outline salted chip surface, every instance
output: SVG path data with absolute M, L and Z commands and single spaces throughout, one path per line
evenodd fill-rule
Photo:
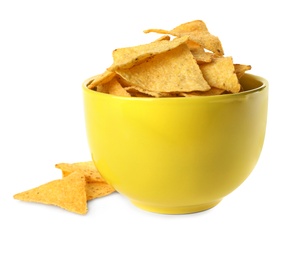
M 154 97 L 158 98 L 159 97 L 170 97 L 172 96 L 171 92 L 158 92 L 146 90 L 139 87 L 134 86 L 130 86 L 130 87 L 125 88 L 131 95 L 131 96 Z
M 138 64 L 148 58 L 153 56 L 157 54 L 163 53 L 175 48 L 180 45 L 186 42 L 189 36 L 185 36 L 183 37 L 173 39 L 175 40 L 170 41 L 166 39 L 164 40 L 159 40 L 146 44 L 131 47 L 123 48 L 119 48 L 113 51 L 113 59 L 114 61 L 112 65 L 108 70 L 113 71 L 119 69 L 127 69 L 132 67 Z
M 154 56 L 144 62 L 129 69 L 117 69 L 116 73 L 122 77 L 133 86 L 139 87 L 146 90 L 156 92 L 172 92 L 179 91 L 188 92 L 197 90 L 204 91 L 209 90 L 210 87 L 204 78 L 201 71 L 186 44 L 183 44 L 171 50 Z
M 93 89 L 97 87 L 97 86 L 101 86 L 103 84 L 108 82 L 114 78 L 115 74 L 115 72 L 108 70 L 107 70 L 101 74 L 96 76 L 93 81 L 89 83 L 87 87 L 90 89 Z
M 61 170 L 62 172 L 63 178 L 69 175 L 74 172 L 78 172 L 84 174 L 85 178 L 86 176 L 86 181 L 104 181 L 101 176 L 99 172 L 92 161 L 86 161 L 86 162 L 66 163 L 58 163 L 54 166 L 57 168 Z
M 241 86 L 236 75 L 233 62 L 232 57 L 217 57 L 210 63 L 208 63 L 200 65 L 200 68 L 202 72 L 204 77 L 210 86 L 225 90 L 234 93 L 240 92 Z
M 55 165 L 55 167 L 61 170 L 64 178 L 70 175 L 74 172 L 80 173 L 84 175 L 86 180 L 86 184 L 85 188 L 86 196 L 87 200 L 89 200 L 105 196 L 115 191 L 115 189 L 104 180 L 100 175 L 100 174 L 94 164 L 93 161 L 85 161 L 87 162 L 65 163 L 59 163 Z
M 197 43 L 204 48 L 211 51 L 216 54 L 220 56 L 224 55 L 224 50 L 223 50 L 221 42 L 218 37 L 213 35 L 209 32 L 205 23 L 201 20 L 196 20 L 185 23 L 184 23 L 176 27 L 171 30 L 157 29 L 150 29 L 144 30 L 145 33 L 156 32 L 154 33 L 168 34 L 179 37 L 185 36 L 185 35 L 189 36 L 189 40 L 193 41 L 193 42 Z
M 106 93 L 118 96 L 122 96 L 129 97 L 131 96 L 122 86 L 115 77 L 112 80 L 104 84 L 103 84 L 102 88 L 106 91 L 103 93 Z
M 29 202 L 33 202 L 46 204 L 53 205 L 57 206 L 69 211 L 80 214 L 87 214 L 87 201 L 85 188 L 86 184 L 84 173 L 74 172 L 73 173 L 62 179 L 52 181 L 37 187 L 14 195 L 15 199 Z
M 114 192 L 115 190 L 112 186 L 104 182 L 87 182 L 86 185 L 86 196 L 88 201 L 93 199 L 103 197 L 110 194 Z
M 234 64 L 235 72 L 239 80 L 243 75 L 244 75 L 246 71 L 250 70 L 252 68 L 251 65 L 239 64 Z
M 207 52 L 202 47 L 199 47 L 191 49 L 191 52 L 198 64 L 200 64 L 212 62 L 214 55 L 213 53 Z
M 220 95 L 226 91 L 224 89 L 214 88 L 216 87 L 211 87 L 211 89 L 207 91 L 196 91 L 185 93 L 180 93 L 180 96 L 188 97 L 203 96 Z
M 155 40 L 156 41 L 166 40 L 169 41 L 171 40 L 171 37 L 168 35 L 162 35 L 162 36 Z

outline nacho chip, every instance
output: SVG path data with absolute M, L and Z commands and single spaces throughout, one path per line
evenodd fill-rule
M 189 97 L 202 96 L 219 95 L 223 94 L 225 91 L 224 89 L 214 88 L 216 87 L 211 87 L 211 89 L 207 91 L 196 91 L 185 93 L 180 93 L 180 96 Z
M 14 195 L 14 198 L 18 200 L 54 205 L 62 208 L 69 211 L 80 214 L 87 214 L 87 201 L 85 188 L 86 184 L 85 177 L 83 173 L 75 172 L 62 179 L 52 181 L 35 188 Z
M 108 70 L 113 71 L 119 69 L 127 69 L 132 67 L 147 59 L 148 58 L 153 56 L 157 54 L 163 53 L 175 48 L 180 45 L 186 42 L 189 36 L 184 36 L 186 37 L 177 38 L 172 41 L 164 40 L 156 41 L 146 44 L 130 47 L 124 48 L 120 48 L 113 51 L 113 56 L 114 62 Z
M 101 197 L 109 194 L 115 191 L 115 190 L 111 185 L 107 184 L 105 180 L 100 176 L 100 174 L 92 161 L 86 161 L 88 162 L 66 163 L 60 163 L 55 165 L 55 167 L 61 170 L 64 178 L 68 176 L 74 172 L 76 172 L 80 173 L 84 175 L 86 180 L 86 194 L 87 200 L 88 200 Z
M 121 85 L 116 78 L 113 78 L 112 80 L 104 84 L 103 85 L 104 90 L 105 88 L 106 93 L 118 96 L 124 96 L 128 97 L 131 96 Z
M 200 68 L 202 72 L 204 77 L 210 86 L 226 90 L 230 92 L 235 93 L 239 92 L 241 88 L 236 74 L 235 71 L 233 62 L 232 57 L 217 57 L 210 63 L 208 63 L 200 65 Z
M 214 56 L 214 54 L 209 52 L 206 52 L 203 47 L 192 48 L 191 52 L 198 64 L 208 63 L 211 62 Z
M 89 89 L 93 89 L 97 87 L 97 86 L 101 86 L 105 83 L 109 82 L 115 76 L 115 72 L 109 71 L 111 70 L 106 70 L 105 72 L 95 77 L 96 78 L 87 85 L 87 86 Z
M 162 92 L 148 91 L 150 90 L 143 89 L 139 87 L 133 86 L 131 86 L 124 89 L 132 95 L 130 96 L 141 97 L 157 97 L 155 98 L 162 97 L 169 97 L 173 95 L 169 92 L 168 93 Z
M 154 56 L 144 62 L 129 69 L 117 69 L 116 73 L 122 77 L 133 86 L 141 88 L 148 91 L 157 92 L 173 92 L 177 91 L 188 92 L 197 90 L 204 91 L 209 90 L 210 87 L 204 78 L 198 66 L 186 44 L 183 44 L 169 51 Z
M 164 35 L 160 37 L 153 42 L 165 40 L 170 41 L 171 37 L 168 35 Z
M 251 69 L 251 66 L 249 65 L 238 64 L 234 64 L 235 72 L 239 80 L 245 73 L 245 72 Z
M 158 92 L 157 94 L 154 92 L 150 92 L 150 95 L 149 92 L 141 88 L 133 86 L 128 86 L 130 87 L 126 87 L 125 90 L 133 97 L 158 97 Z
M 114 192 L 115 190 L 112 186 L 104 182 L 87 182 L 86 185 L 86 196 L 88 201 L 93 199 L 103 197 L 108 195 Z
M 130 86 L 125 88 L 126 91 L 132 95 L 130 96 L 139 97 L 160 97 L 159 93 L 158 92 L 154 92 L 144 89 L 140 87 L 134 86 Z
M 204 49 L 201 45 L 188 39 L 188 41 L 186 43 L 188 47 L 190 50 L 191 51 L 198 49 L 196 48 Z
M 89 182 L 93 181 L 95 182 L 100 181 L 104 181 L 101 176 L 99 172 L 92 161 L 87 161 L 87 162 L 67 163 L 59 163 L 55 165 L 55 167 L 61 170 L 63 175 L 63 178 L 69 175 L 74 172 L 78 172 L 83 173 L 86 178 L 86 181 L 90 181 Z
M 211 34 L 210 33 L 207 28 L 205 23 L 203 21 L 199 20 L 195 20 L 190 22 L 184 23 L 178 26 L 171 30 L 156 29 L 152 29 L 144 30 L 144 33 L 148 33 L 152 32 L 164 34 L 169 34 L 174 36 L 181 37 L 186 35 L 189 36 L 189 40 L 190 40 L 198 44 L 204 48 L 216 54 L 221 56 L 225 54 L 224 53 L 221 42 L 220 42 L 219 38 Z

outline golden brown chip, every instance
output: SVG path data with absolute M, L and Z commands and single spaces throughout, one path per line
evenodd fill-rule
M 78 172 L 82 173 L 86 177 L 86 181 L 90 182 L 94 181 L 93 182 L 101 181 L 104 182 L 99 172 L 92 161 L 88 161 L 86 162 L 66 163 L 59 163 L 55 165 L 55 167 L 61 170 L 64 178 L 74 172 Z
M 205 23 L 203 21 L 199 20 L 195 20 L 190 22 L 184 23 L 178 26 L 171 30 L 155 29 L 150 29 L 143 31 L 146 33 L 152 32 L 164 34 L 169 34 L 174 36 L 181 37 L 187 35 L 189 36 L 189 40 L 194 42 L 198 44 L 204 48 L 216 54 L 221 56 L 225 54 L 224 53 L 221 42 L 220 42 L 219 38 L 211 34 L 210 33 L 207 28 Z
M 207 91 L 196 91 L 185 93 L 180 93 L 180 96 L 188 97 L 201 96 L 219 95 L 220 95 L 225 92 L 225 90 L 213 87 L 211 87 L 211 89 Z
M 149 95 L 148 91 L 142 89 L 138 87 L 132 86 L 130 86 L 125 88 L 127 92 L 129 92 L 132 97 L 156 97 L 156 93 L 150 93 Z
M 53 205 L 57 206 L 69 211 L 80 214 L 87 214 L 87 201 L 85 188 L 86 184 L 85 177 L 83 173 L 75 172 L 62 179 L 52 181 L 35 188 L 14 195 L 14 198 L 23 201 L 34 202 Z
M 105 90 L 105 94 L 106 93 L 118 96 L 122 96 L 129 97 L 131 96 L 121 85 L 116 78 L 113 78 L 112 80 L 104 84 L 103 85 L 103 89 Z
M 170 41 L 171 37 L 168 35 L 164 35 L 160 37 L 153 42 L 165 40 Z
M 251 66 L 249 65 L 238 64 L 234 64 L 235 72 L 239 80 L 245 73 L 245 72 L 251 69 Z
M 103 84 L 108 82 L 115 76 L 115 72 L 109 71 L 111 70 L 106 70 L 105 72 L 95 77 L 95 79 L 88 84 L 88 88 L 91 89 L 93 89 L 97 87 L 97 86 L 101 86 Z
M 139 87 L 133 86 L 131 86 L 124 89 L 132 95 L 132 96 L 139 97 L 169 97 L 173 95 L 169 92 L 168 93 L 162 92 L 148 91 L 150 90 L 143 89 Z
M 122 77 L 133 86 L 139 87 L 147 91 L 160 93 L 163 92 L 173 92 L 177 91 L 188 92 L 197 90 L 204 91 L 209 90 L 210 87 L 204 78 L 201 71 L 186 44 L 182 44 L 177 47 L 166 52 L 156 55 L 142 63 L 135 66 L 129 69 L 117 69 L 116 73 Z
M 139 97 L 160 97 L 159 93 L 158 92 L 154 92 L 144 89 L 140 87 L 134 86 L 130 86 L 125 88 L 126 91 L 132 95 L 130 96 Z
M 114 192 L 115 190 L 112 186 L 104 182 L 87 182 L 86 187 L 86 193 L 87 199 L 88 201 L 93 199 L 102 197 L 110 194 Z
M 115 191 L 115 190 L 111 185 L 107 184 L 105 180 L 100 176 L 100 174 L 94 164 L 93 161 L 86 161 L 88 162 L 66 163 L 60 163 L 55 165 L 55 167 L 61 170 L 64 178 L 68 176 L 74 172 L 78 172 L 84 175 L 86 180 L 86 192 L 87 200 L 88 200 L 104 196 L 109 194 Z
M 115 77 L 119 83 L 123 88 L 126 88 L 131 86 L 132 85 L 119 75 L 116 74 L 116 77 Z
M 209 52 L 206 52 L 203 47 L 192 48 L 191 52 L 198 64 L 208 63 L 211 62 L 214 56 L 214 54 Z
M 217 57 L 210 63 L 208 63 L 200 65 L 200 68 L 202 72 L 204 77 L 210 86 L 226 90 L 230 92 L 235 93 L 239 92 L 241 88 L 234 68 L 233 61 L 231 57 Z
M 189 39 L 186 43 L 188 47 L 191 51 L 196 50 L 198 48 L 204 49 L 201 45 L 197 43 L 190 40 Z
M 148 58 L 153 56 L 157 54 L 163 53 L 175 48 L 180 45 L 186 42 L 189 36 L 184 36 L 186 37 L 177 38 L 171 41 L 165 40 L 155 41 L 148 44 L 144 44 L 142 45 L 124 48 L 120 48 L 113 51 L 113 56 L 114 62 L 108 70 L 113 71 L 119 69 L 127 69 L 132 67 L 147 59 Z

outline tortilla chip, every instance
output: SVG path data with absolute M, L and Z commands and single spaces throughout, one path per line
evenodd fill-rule
M 203 47 L 192 48 L 191 52 L 198 64 L 208 63 L 212 61 L 214 56 L 214 54 L 210 52 L 206 52 Z
M 103 85 L 104 90 L 105 88 L 106 93 L 118 96 L 130 97 L 131 96 L 121 85 L 116 78 L 113 78 L 112 80 L 104 84 Z
M 211 87 L 211 89 L 207 91 L 196 91 L 185 93 L 180 93 L 180 96 L 189 97 L 202 96 L 219 95 L 223 94 L 225 91 L 225 90 L 213 87 Z
M 201 45 L 188 39 L 188 41 L 186 43 L 188 47 L 190 50 L 191 51 L 198 49 L 196 48 L 204 49 Z
M 90 89 L 94 89 L 98 86 L 102 86 L 103 84 L 108 82 L 115 76 L 115 72 L 109 71 L 111 70 L 106 70 L 105 72 L 101 74 L 96 76 L 93 81 L 90 82 L 87 87 Z
M 186 44 L 182 44 L 177 47 L 166 52 L 154 56 L 144 62 L 129 69 L 117 69 L 116 73 L 122 77 L 133 86 L 141 88 L 148 91 L 160 93 L 161 92 L 172 92 L 179 91 L 188 92 L 197 90 L 204 91 L 209 90 L 210 87 L 204 78 L 198 66 Z
M 130 96 L 139 97 L 157 97 L 155 98 L 162 97 L 169 97 L 173 95 L 169 92 L 170 93 L 160 92 L 151 91 L 134 86 L 131 86 L 124 89 L 132 95 Z
M 250 70 L 252 67 L 249 65 L 238 64 L 234 64 L 235 72 L 239 80 L 243 75 L 244 75 L 246 71 Z
M 62 179 L 52 181 L 35 188 L 14 195 L 14 198 L 19 200 L 46 204 L 53 205 L 57 206 L 69 211 L 80 214 L 87 214 L 87 201 L 85 188 L 86 184 L 85 177 L 83 173 L 75 172 Z
M 126 91 L 132 95 L 130 96 L 137 97 L 160 97 L 159 93 L 158 92 L 154 92 L 144 89 L 140 87 L 134 86 L 130 86 L 125 88 Z
M 104 182 L 99 172 L 92 161 L 87 161 L 87 162 L 67 163 L 59 163 L 55 165 L 55 167 L 61 170 L 63 175 L 63 178 L 68 176 L 69 175 L 74 172 L 79 172 L 83 174 L 88 182 Z
M 210 86 L 226 90 L 230 92 L 235 93 L 239 92 L 241 88 L 236 74 L 235 71 L 233 62 L 232 57 L 217 57 L 210 63 L 199 65 L 204 77 Z
M 60 163 L 55 165 L 55 167 L 61 170 L 62 170 L 63 178 L 67 177 L 68 176 L 74 172 L 78 172 L 84 175 L 86 180 L 86 194 L 87 200 L 88 200 L 101 197 L 109 194 L 115 191 L 115 190 L 111 185 L 107 184 L 105 180 L 100 176 L 100 174 L 94 164 L 93 161 L 86 161 L 88 162 L 66 163 Z
M 152 32 L 165 34 L 169 34 L 174 36 L 181 37 L 186 35 L 189 36 L 189 40 L 194 42 L 198 44 L 204 48 L 218 55 L 222 56 L 225 54 L 224 53 L 221 42 L 220 42 L 219 38 L 211 34 L 210 33 L 207 28 L 205 23 L 203 21 L 199 20 L 195 20 L 190 22 L 184 23 L 178 26 L 171 30 L 155 29 L 150 29 L 143 31 L 146 33 Z
M 86 193 L 87 199 L 88 201 L 93 199 L 102 197 L 110 194 L 114 192 L 115 190 L 112 186 L 104 182 L 87 182 L 86 187 Z
M 159 97 L 158 94 L 158 93 L 153 92 L 149 92 L 141 88 L 133 86 L 129 86 L 131 87 L 126 87 L 125 90 L 130 93 L 131 96 L 134 97 Z
M 168 35 L 164 35 L 160 37 L 153 42 L 165 40 L 170 41 L 171 37 Z
M 124 48 L 120 48 L 113 51 L 113 56 L 114 62 L 108 70 L 113 71 L 119 69 L 127 69 L 132 67 L 147 59 L 148 58 L 153 56 L 157 54 L 163 53 L 175 48 L 180 45 L 186 42 L 189 36 L 184 36 L 186 37 L 177 38 L 172 41 L 166 40 L 155 41 L 150 43 L 131 47 Z

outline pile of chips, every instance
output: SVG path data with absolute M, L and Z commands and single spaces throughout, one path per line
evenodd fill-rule
M 164 35 L 151 43 L 125 48 L 119 48 L 113 51 L 113 64 L 104 72 L 96 77 L 88 84 L 88 88 L 94 90 L 101 92 L 120 96 L 135 97 L 183 97 L 196 96 L 217 95 L 229 93 L 237 93 L 241 91 L 240 78 L 246 71 L 251 69 L 251 65 L 234 64 L 231 56 L 225 57 L 221 42 L 219 38 L 210 34 L 204 22 L 200 20 L 194 20 L 180 25 L 171 30 L 157 29 L 149 29 L 143 32 L 148 33 L 155 32 Z
M 79 214 L 86 214 L 88 210 L 87 203 L 90 200 L 108 195 L 114 192 L 114 188 L 104 181 L 91 160 L 87 162 L 69 163 L 59 163 L 54 166 L 62 171 L 62 178 L 44 184 L 34 188 L 14 195 L 14 198 L 18 200 L 47 204 L 57 206 L 69 211 Z

